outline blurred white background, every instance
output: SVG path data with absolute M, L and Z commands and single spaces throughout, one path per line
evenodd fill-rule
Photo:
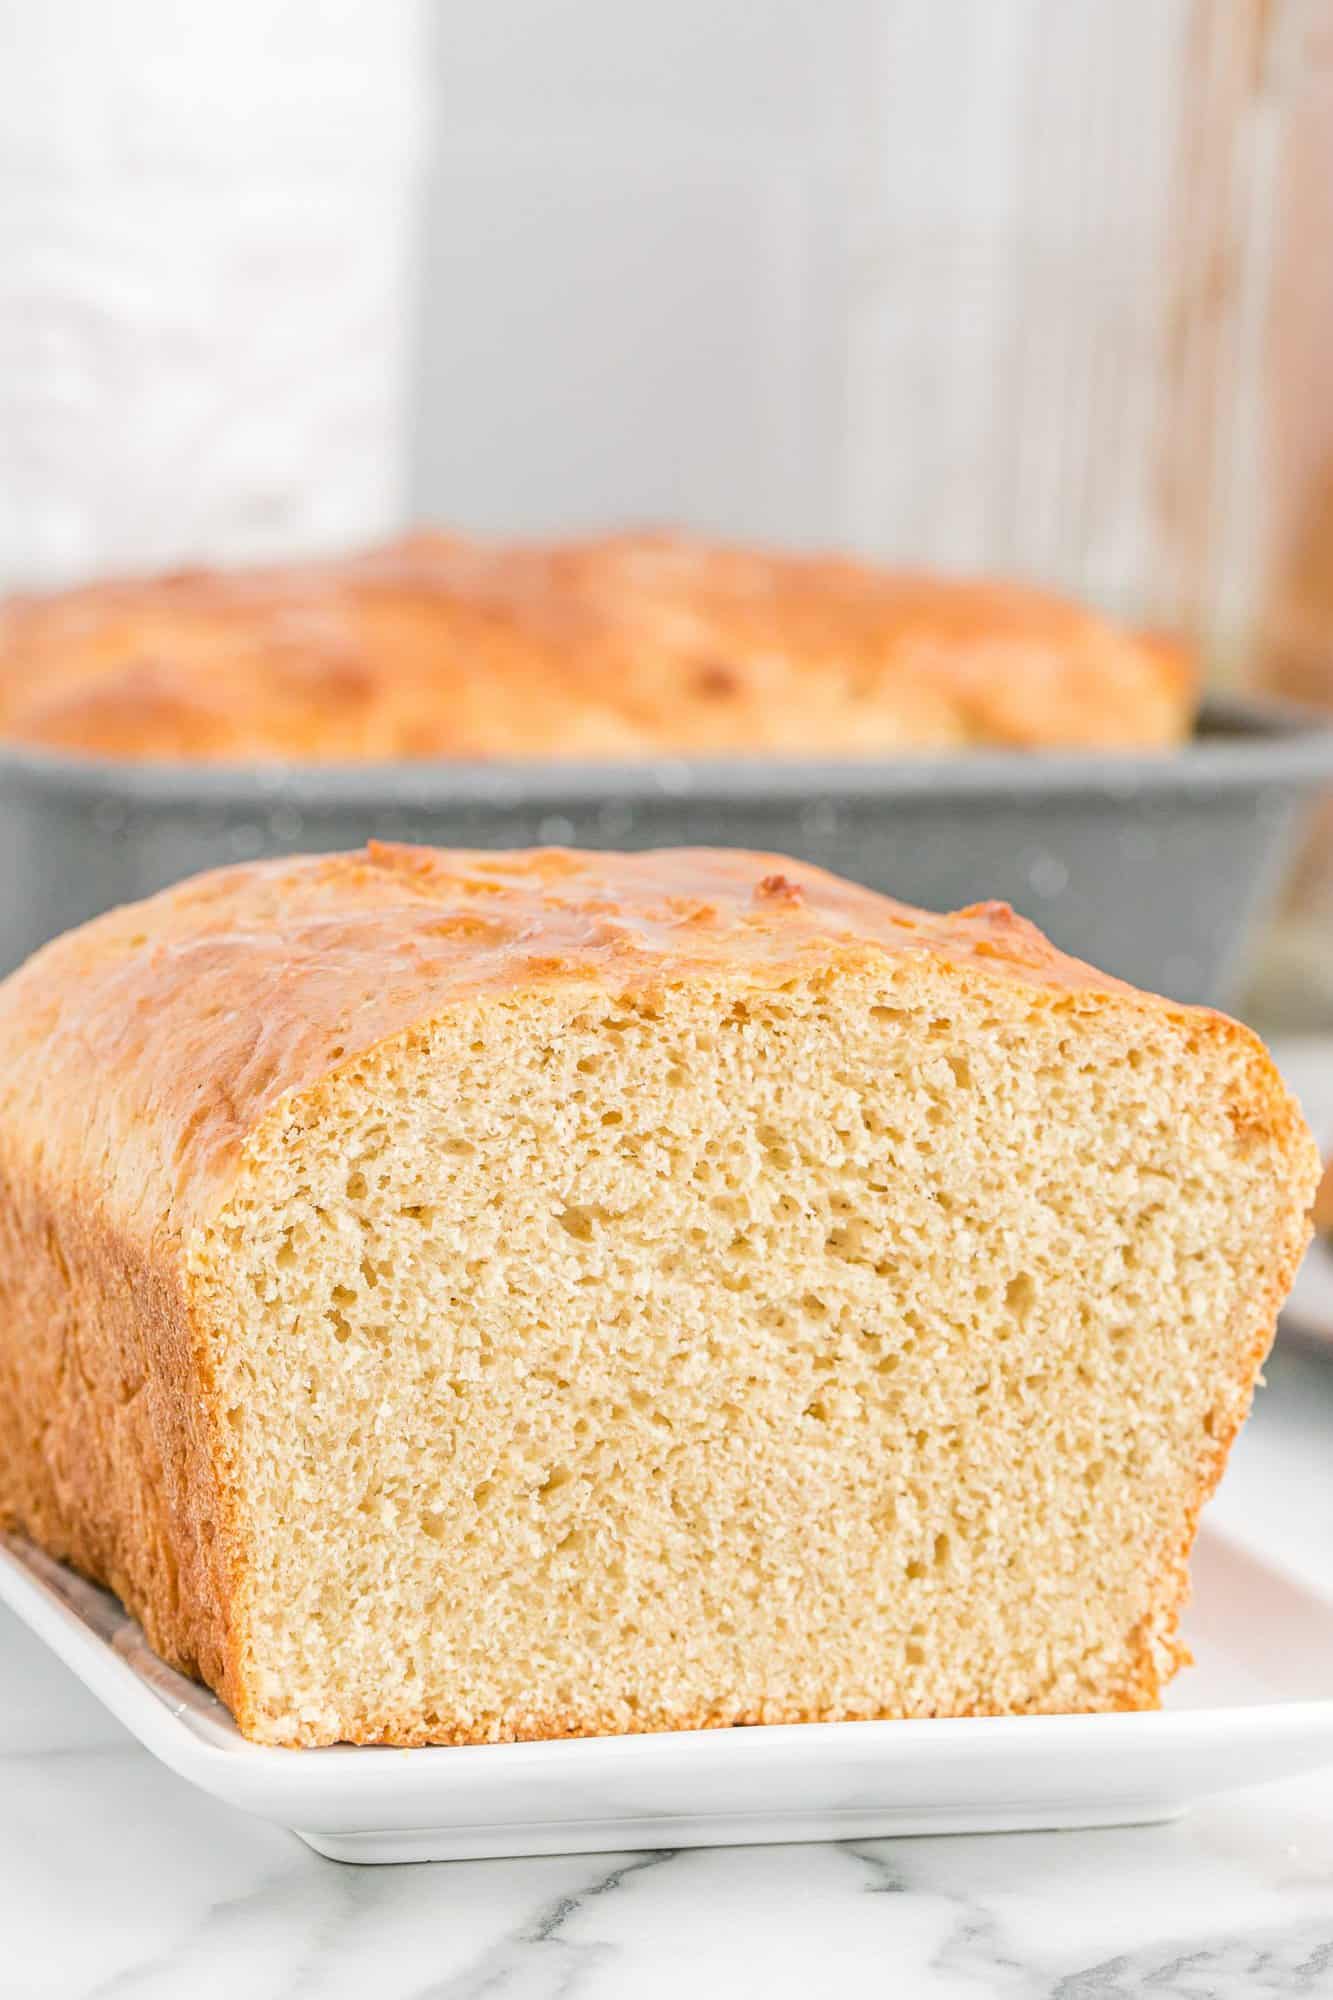
M 1134 614 L 1228 630 L 1248 618 L 1262 565 L 1263 370 L 1274 168 L 1284 106 L 1310 30 L 1304 0 L 837 0 L 687 0 L 625 7 L 612 0 L 234 0 L 224 9 L 182 8 L 167 0 L 0 0 L 0 576 L 53 581 L 105 568 L 336 547 L 425 514 L 478 529 L 524 531 L 667 519 L 778 541 L 837 543 L 956 568 L 990 567 L 1058 582 Z
M 955 567 L 989 566 L 1077 582 L 1103 600 L 1172 600 L 1190 586 L 1197 522 L 1166 517 L 1173 462 L 1193 446 L 1181 385 L 1256 272 L 1231 270 L 1222 297 L 1196 298 L 1198 252 L 1244 227 L 1228 196 L 1194 176 L 1192 216 L 1178 213 L 1187 121 L 1211 113 L 1203 145 L 1254 155 L 1264 112 L 1250 10 L 1144 0 L 1072 8 L 1063 0 L 780 0 L 764 9 L 686 0 L 669 8 L 500 0 L 484 9 L 438 14 L 433 47 L 440 92 L 429 225 L 422 411 L 414 469 L 421 506 L 479 527 L 541 529 L 631 515 L 783 540 L 826 540 Z M 1253 169 L 1239 158 L 1235 202 L 1244 201 Z M 1208 385 L 1208 423 L 1226 384 Z
M 47 581 L 209 555 L 238 558 L 334 545 L 377 533 L 405 512 L 420 260 L 421 177 L 428 131 L 423 10 L 396 0 L 229 0 L 221 6 L 177 5 L 177 0 L 0 0 L 0 578 Z

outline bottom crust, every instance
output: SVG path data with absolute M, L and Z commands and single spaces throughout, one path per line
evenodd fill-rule
M 1039 1695 L 1019 1703 L 978 1702 L 908 1708 L 889 1702 L 875 1708 L 813 1707 L 773 1702 L 740 1710 L 720 1703 L 714 1708 L 646 1716 L 617 1711 L 549 1713 L 477 1722 L 423 1720 L 419 1715 L 385 1712 L 327 1726 L 247 1715 L 237 1723 L 248 1739 L 271 1746 L 315 1748 L 338 1744 L 404 1748 L 451 1747 L 583 1739 L 770 1726 L 849 1722 L 963 1719 L 1007 1716 L 1133 1712 L 1160 1709 L 1162 1689 L 1178 1668 L 1192 1663 L 1187 1647 L 1174 1638 L 1166 1642 L 1170 1661 L 1164 1674 L 1156 1669 L 1153 1646 L 1147 1645 L 1132 1670 L 1102 1691 L 1077 1701 Z

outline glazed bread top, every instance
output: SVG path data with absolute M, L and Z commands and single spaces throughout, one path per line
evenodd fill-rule
M 629 535 L 562 545 L 484 545 L 429 531 L 368 555 L 285 569 L 181 573 L 0 604 L 0 737 L 50 750 L 132 759 L 351 761 L 440 758 L 634 758 L 664 753 L 882 756 L 983 746 L 1157 748 L 1179 743 L 1191 725 L 1196 692 L 1194 668 L 1181 650 L 1029 588 L 890 572 L 839 558 L 762 553 L 666 535 Z
M 986 903 L 949 915 L 925 914 L 788 858 L 725 849 L 586 854 L 553 849 L 497 854 L 373 844 L 365 852 L 247 864 L 212 872 L 100 917 L 46 946 L 0 986 L 0 1166 L 18 1184 L 40 1182 L 95 1196 L 111 1224 L 166 1255 L 216 1210 L 252 1134 L 299 1094 L 451 1010 L 522 1006 L 554 988 L 586 988 L 589 998 L 641 1002 L 693 980 L 750 991 L 825 972 L 883 968 L 889 959 L 946 967 L 974 992 L 1014 989 L 1075 1017 L 1109 1006 L 1143 1010 L 1146 1026 L 1169 1019 L 1200 1042 L 1229 1044 L 1236 1060 L 1233 1117 L 1257 1132 L 1298 1134 L 1301 1120 L 1257 1037 L 1223 1016 L 1145 995 L 1063 955 L 1004 904 Z M 60 1103 L 51 1103 L 51 1077 L 60 1077 Z

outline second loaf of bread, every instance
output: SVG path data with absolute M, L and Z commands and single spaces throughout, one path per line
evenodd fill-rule
M 54 750 L 139 759 L 631 758 L 667 752 L 861 756 L 962 749 L 973 746 L 1151 748 L 1180 742 L 1192 722 L 1196 678 L 1183 652 L 1032 589 L 887 571 L 846 560 L 769 553 L 657 534 L 553 545 L 485 545 L 425 532 L 375 554 L 295 568 L 187 574 L 119 583 L 0 605 L 0 737 Z

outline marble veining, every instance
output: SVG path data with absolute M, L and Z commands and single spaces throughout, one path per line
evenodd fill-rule
M 4 1994 L 73 1994 L 95 2000 L 243 1994 L 266 2000 L 373 1994 L 377 2000 L 617 1999 L 620 1995 L 849 1993 L 1104 2000 L 1142 1994 L 1184 2000 L 1333 1994 L 1333 1798 L 1311 1780 L 1252 1793 L 1171 1828 L 544 1859 L 361 1870 L 323 1862 L 284 1835 L 192 1798 L 126 1743 L 112 1742 L 67 1755 L 7 1753 L 0 1762 L 5 1797 Z

